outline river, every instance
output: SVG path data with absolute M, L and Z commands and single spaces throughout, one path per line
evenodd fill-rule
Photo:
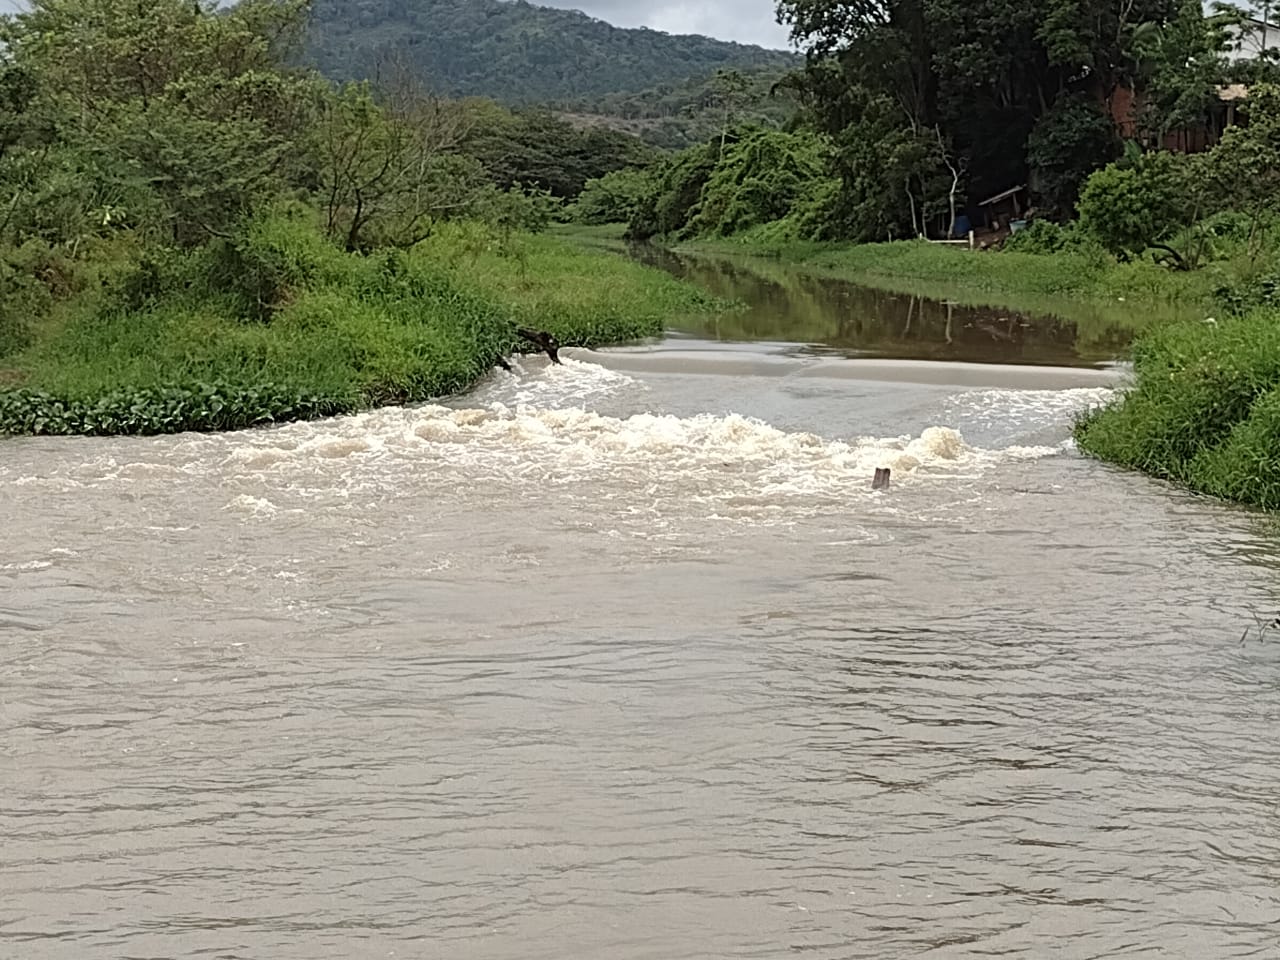
M 1280 539 L 1267 520 L 1079 457 L 1067 440 L 1073 413 L 1105 398 L 1117 372 L 1103 365 L 968 364 L 686 336 L 636 348 L 571 352 L 563 367 L 529 359 L 450 403 L 228 435 L 8 441 L 0 449 L 0 957 L 18 960 L 433 958 L 501 960 L 679 960 L 683 958 L 1280 957 L 1280 634 L 1259 635 L 1254 619 L 1280 611 Z M 889 490 L 869 489 L 878 466 L 892 468 Z

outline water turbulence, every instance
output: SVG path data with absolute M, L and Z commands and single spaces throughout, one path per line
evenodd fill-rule
M 1069 445 L 1070 420 L 1108 388 L 1034 389 L 812 376 L 813 369 L 729 377 L 665 358 L 623 373 L 603 354 L 554 366 L 529 358 L 450 402 L 227 435 L 10 442 L 0 463 L 0 729 L 5 789 L 0 800 L 0 956 L 21 958 L 439 956 L 455 958 L 952 957 L 1269 956 L 1280 916 L 1280 823 L 1274 815 L 1280 645 L 1238 639 L 1251 614 L 1277 607 L 1274 535 L 1253 517 L 1082 460 Z M 889 490 L 870 489 L 879 467 L 892 470 Z

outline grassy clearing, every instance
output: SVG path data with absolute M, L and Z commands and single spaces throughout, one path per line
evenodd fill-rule
M 1082 417 L 1075 430 L 1078 446 L 1091 455 L 1185 485 L 1203 493 L 1271 509 L 1280 509 L 1280 317 L 1272 310 L 1259 310 L 1247 316 L 1213 323 L 1187 322 L 1168 325 L 1142 338 L 1135 347 L 1135 386 L 1120 401 Z
M 696 288 L 608 254 L 577 249 L 554 239 L 516 234 L 497 236 L 477 226 L 450 225 L 411 253 L 388 251 L 365 257 L 343 253 L 325 241 L 306 217 L 273 216 L 253 222 L 236 235 L 189 254 L 140 259 L 104 291 L 75 303 L 32 333 L 33 343 L 0 363 L 0 418 L 0 434 L 146 434 L 233 428 L 349 412 L 375 405 L 418 401 L 460 392 L 491 368 L 498 358 L 523 348 L 514 329 L 522 324 L 552 331 L 565 345 L 591 345 L 658 335 L 671 317 L 720 306 Z

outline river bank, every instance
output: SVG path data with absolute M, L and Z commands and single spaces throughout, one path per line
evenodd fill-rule
M 27 332 L 28 345 L 0 361 L 0 434 L 146 434 L 235 429 L 273 422 L 307 419 L 444 396 L 466 389 L 503 357 L 523 348 L 515 331 L 521 325 L 549 331 L 565 345 L 593 346 L 656 336 L 681 313 L 715 310 L 725 306 L 700 290 L 649 267 L 544 236 L 497 232 L 469 223 L 443 226 L 411 252 L 387 251 L 368 256 L 344 253 L 325 241 L 307 220 L 275 217 L 253 222 L 232 239 L 181 256 L 143 257 L 98 291 L 82 296 Z
M 1209 273 L 1177 273 L 1150 262 L 1136 261 L 1123 265 L 1102 254 L 1068 251 L 1050 255 L 1009 251 L 972 251 L 963 247 L 919 241 L 867 244 L 803 243 L 780 244 L 733 241 L 694 241 L 677 245 L 676 249 L 698 252 L 759 257 L 871 287 L 953 301 L 971 306 L 997 306 L 1071 318 L 1101 315 L 1139 331 L 1162 319 L 1196 317 L 1210 304 L 1215 278 Z
M 1272 310 L 1259 310 L 1245 317 L 1209 322 L 1183 322 L 1166 325 L 1140 339 L 1134 349 L 1134 385 L 1110 404 L 1085 415 L 1075 428 L 1076 443 L 1084 452 L 1110 462 L 1180 484 L 1198 492 L 1271 510 L 1280 509 L 1280 317 Z
M 741 259 L 850 282 L 868 288 L 950 302 L 961 306 L 1003 308 L 1096 325 L 1122 326 L 1136 333 L 1164 320 L 1199 319 L 1214 312 L 1214 290 L 1233 279 L 1231 270 L 1211 267 L 1197 272 L 1177 272 L 1145 260 L 1120 263 L 1100 251 L 1066 250 L 1051 254 L 1010 251 L 972 251 L 962 247 L 919 241 L 868 244 L 757 240 L 748 235 L 727 239 L 703 239 L 665 243 L 650 241 L 650 245 L 677 253 Z M 618 249 L 626 245 L 624 224 L 592 226 L 569 225 L 559 228 L 558 235 L 583 246 Z

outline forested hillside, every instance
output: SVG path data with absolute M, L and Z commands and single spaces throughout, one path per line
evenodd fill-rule
M 573 100 L 555 105 L 557 109 L 577 125 L 601 127 L 631 134 L 654 146 L 667 149 L 681 149 L 704 141 L 719 134 L 727 119 L 776 127 L 784 126 L 797 112 L 797 100 L 790 88 L 780 83 L 791 70 L 771 67 L 742 71 L 722 70 L 676 82 L 666 83 L 638 92 L 627 92 Z
M 424 84 L 441 95 L 490 97 L 511 104 L 561 102 L 643 91 L 695 77 L 707 78 L 719 68 L 779 70 L 799 65 L 799 58 L 789 53 L 694 36 L 676 36 L 646 29 L 622 29 L 579 13 L 502 0 L 315 0 L 306 46 L 306 58 L 328 76 L 339 80 L 373 78 L 387 60 L 398 59 L 412 67 Z

